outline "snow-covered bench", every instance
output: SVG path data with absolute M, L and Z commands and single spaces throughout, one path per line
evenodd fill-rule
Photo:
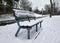
M 16 33 L 15 35 L 16 37 L 21 28 L 27 29 L 28 33 L 28 39 L 30 39 L 30 31 L 34 25 L 35 27 L 36 25 L 36 33 L 38 30 L 38 25 L 40 22 L 40 28 L 41 26 L 42 20 L 38 19 L 40 20 L 37 19 L 35 20 L 30 20 L 30 22 L 28 21 L 20 22 L 18 23 L 19 27 L 19 28 Z M 20 25 L 19 26 L 19 24 L 20 24 Z
M 18 32 L 19 32 L 21 28 L 27 29 L 28 33 L 28 39 L 30 39 L 30 31 L 34 25 L 35 27 L 36 25 L 36 33 L 38 30 L 38 25 L 40 22 L 40 26 L 41 28 L 41 24 L 43 20 L 39 19 L 35 19 L 35 17 L 33 16 L 28 15 L 27 17 L 27 15 L 23 15 L 23 18 L 22 15 L 17 16 L 15 15 L 19 14 L 14 12 L 15 19 L 19 27 L 15 35 L 17 38 Z M 27 19 L 29 21 L 21 21 L 22 19 L 25 20 Z M 30 20 L 30 18 L 34 19 L 36 20 Z M 26 13 L 25 12 L 25 14 L 26 14 Z

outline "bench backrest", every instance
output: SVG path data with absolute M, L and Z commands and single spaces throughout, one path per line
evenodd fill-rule
M 13 10 L 14 14 L 16 20 L 29 20 L 30 22 L 30 19 L 35 19 L 34 13 L 28 11 L 20 10 Z

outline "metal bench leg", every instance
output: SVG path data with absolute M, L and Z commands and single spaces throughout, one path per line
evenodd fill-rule
M 20 32 L 20 27 L 19 27 L 15 35 L 17 37 L 19 30 Z
M 36 24 L 36 33 L 38 30 L 38 24 Z
M 40 23 L 40 29 L 42 26 L 42 20 Z
M 30 28 L 26 29 L 28 30 L 28 39 L 30 39 Z
M 15 35 L 17 38 L 18 33 L 20 30 L 20 26 L 19 21 L 16 21 L 19 27 Z
M 40 29 L 41 27 L 41 21 L 40 23 Z

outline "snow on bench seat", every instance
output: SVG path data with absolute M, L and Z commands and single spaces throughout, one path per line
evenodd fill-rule
M 20 26 L 32 26 L 40 22 L 41 21 L 43 20 L 41 19 L 37 19 L 35 20 L 31 20 L 29 21 L 31 22 L 27 21 L 20 22 Z

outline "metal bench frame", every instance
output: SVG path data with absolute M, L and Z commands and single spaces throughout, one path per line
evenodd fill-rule
M 38 24 L 40 24 L 40 29 L 42 26 L 42 24 L 43 20 L 42 20 L 37 23 L 30 26 L 21 26 L 19 22 L 20 22 L 16 16 L 14 12 L 13 16 L 14 14 L 15 18 L 15 19 L 17 23 L 19 28 L 18 29 L 15 35 L 17 37 L 18 34 L 21 28 L 26 28 L 28 33 L 27 35 L 29 36 L 26 38 L 30 39 L 30 31 L 33 26 L 36 26 L 36 33 L 38 30 Z M 28 17 L 27 19 L 29 19 Z

